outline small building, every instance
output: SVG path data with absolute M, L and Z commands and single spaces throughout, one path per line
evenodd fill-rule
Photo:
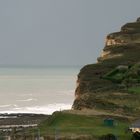
M 104 120 L 104 125 L 107 126 L 111 127 L 114 126 L 114 121 L 115 123 L 114 119 L 110 118 L 108 118 Z
M 140 133 L 140 120 L 138 120 L 132 124 L 129 128 L 133 133 L 138 132 Z

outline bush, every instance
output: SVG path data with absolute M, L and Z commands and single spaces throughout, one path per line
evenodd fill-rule
M 117 140 L 116 136 L 112 134 L 109 134 L 101 136 L 99 140 Z
M 139 132 L 135 132 L 133 135 L 132 140 L 140 140 L 140 133 Z

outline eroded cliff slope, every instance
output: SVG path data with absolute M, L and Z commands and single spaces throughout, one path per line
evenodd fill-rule
M 78 73 L 77 87 L 75 91 L 75 100 L 73 104 L 73 109 L 81 109 L 86 108 L 103 110 L 110 111 L 116 113 L 120 113 L 129 115 L 133 114 L 137 116 L 140 112 L 140 102 L 139 104 L 140 96 L 139 90 L 140 84 L 140 28 L 140 18 L 138 18 L 136 22 L 128 23 L 121 27 L 121 31 L 109 34 L 106 38 L 106 42 L 103 51 L 96 64 L 87 65 L 81 69 L 79 75 Z M 138 91 L 136 93 L 132 91 Z

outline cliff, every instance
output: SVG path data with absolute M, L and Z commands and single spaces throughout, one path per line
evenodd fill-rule
M 100 57 L 97 60 L 99 61 L 95 64 L 87 65 L 83 67 L 78 75 L 77 83 L 77 87 L 75 91 L 75 100 L 73 104 L 73 109 L 77 109 L 80 110 L 84 108 L 110 111 L 116 113 L 120 113 L 129 115 L 133 114 L 137 116 L 140 112 L 140 102 L 139 104 L 140 96 L 140 63 L 139 65 L 140 59 L 140 18 L 138 18 L 136 22 L 128 23 L 121 27 L 121 31 L 109 34 L 106 38 L 105 46 Z

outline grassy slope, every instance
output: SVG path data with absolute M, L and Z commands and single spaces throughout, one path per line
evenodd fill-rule
M 40 125 L 40 129 L 42 134 L 46 132 L 51 133 L 49 134 L 54 134 L 54 131 L 57 130 L 58 135 L 72 135 L 76 134 L 83 135 L 91 135 L 96 138 L 100 137 L 100 136 L 105 134 L 112 133 L 120 137 L 120 140 L 129 140 L 131 136 L 130 136 L 131 134 L 129 133 L 125 134 L 125 129 L 128 128 L 129 124 L 127 121 L 119 119 L 120 118 L 116 119 L 116 121 L 117 125 L 113 127 L 109 127 L 104 125 L 103 120 L 107 117 L 99 116 L 92 116 L 80 115 L 65 113 L 61 112 L 57 112 L 52 115 L 50 119 L 45 121 Z
M 128 92 L 133 93 L 140 94 L 140 87 L 132 87 L 128 89 Z
M 109 72 L 103 76 L 104 79 L 111 80 L 113 82 L 123 84 L 121 83 L 126 84 L 126 82 L 130 84 L 128 85 L 131 86 L 131 87 L 136 84 L 139 84 L 140 82 L 140 65 L 139 63 L 135 63 L 137 64 L 133 65 L 127 69 L 118 69 L 117 67 Z

